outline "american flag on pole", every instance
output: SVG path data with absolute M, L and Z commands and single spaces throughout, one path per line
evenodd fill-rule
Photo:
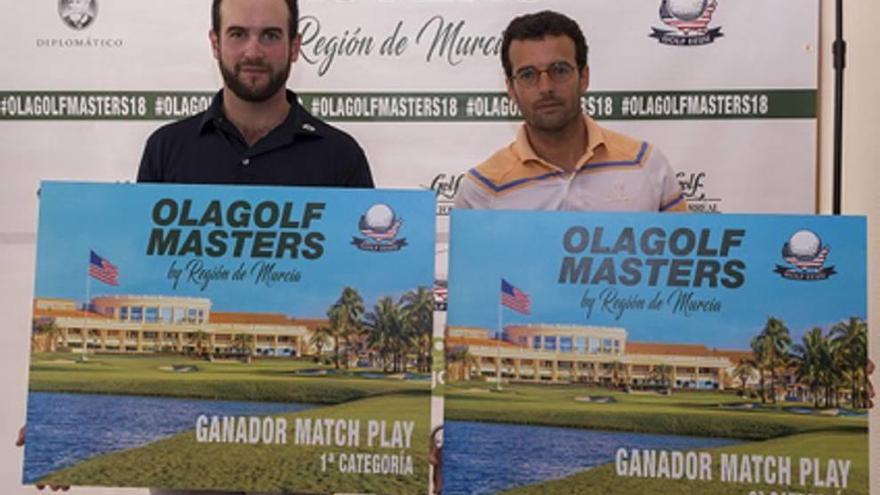
M 504 278 L 501 281 L 501 304 L 519 313 L 527 315 L 530 314 L 530 299 L 528 295 L 508 282 Z
M 89 276 L 111 286 L 118 286 L 119 284 L 117 267 L 97 254 L 93 251 L 90 251 Z

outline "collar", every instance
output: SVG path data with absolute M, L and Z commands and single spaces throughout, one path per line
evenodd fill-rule
M 584 120 L 587 140 L 587 145 L 584 153 L 578 160 L 579 165 L 576 170 L 578 170 L 587 164 L 594 156 L 597 148 L 605 145 L 606 139 L 604 131 L 592 118 L 585 114 L 582 114 Z M 517 135 L 512 147 L 513 151 L 522 163 L 536 163 L 555 170 L 559 170 L 559 167 L 543 159 L 536 154 L 529 141 L 525 123 L 523 123 L 518 130 Z
M 286 89 L 286 98 L 290 105 L 290 109 L 287 116 L 272 132 L 278 129 L 282 129 L 282 134 L 293 138 L 301 136 L 324 137 L 320 121 L 306 111 L 300 104 L 298 98 L 294 92 Z M 219 90 L 214 96 L 210 105 L 201 118 L 198 129 L 200 134 L 228 122 L 223 112 L 223 91 Z

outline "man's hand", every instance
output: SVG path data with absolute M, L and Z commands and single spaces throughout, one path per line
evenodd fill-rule
M 17 437 L 15 444 L 17 447 L 21 447 L 25 445 L 26 439 L 26 424 L 19 429 Z M 57 485 L 48 485 L 48 487 L 53 491 L 67 491 L 71 488 L 69 486 Z M 35 484 L 37 489 L 42 490 L 47 487 L 47 485 L 39 484 Z

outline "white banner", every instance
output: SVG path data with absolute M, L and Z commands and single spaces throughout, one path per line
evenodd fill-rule
M 355 135 L 367 151 L 379 187 L 434 187 L 447 202 L 459 175 L 511 140 L 519 121 L 518 110 L 506 97 L 499 55 L 502 30 L 513 16 L 546 8 L 563 12 L 580 22 L 590 45 L 591 85 L 583 107 L 606 126 L 653 142 L 669 156 L 696 211 L 812 213 L 815 209 L 815 164 L 818 6 L 816 0 L 711 0 L 703 33 L 675 29 L 675 20 L 661 14 L 661 0 L 620 3 L 607 0 L 461 1 L 302 0 L 301 7 L 302 55 L 288 84 L 298 92 L 309 110 Z M 0 144 L 6 166 L 27 162 L 2 187 L 2 205 L 22 213 L 0 226 L 4 232 L 33 232 L 36 182 L 45 178 L 128 180 L 134 176 L 145 137 L 162 123 L 202 110 L 220 83 L 207 38 L 210 22 L 207 1 L 165 0 L 143 4 L 98 0 L 95 18 L 81 31 L 68 26 L 52 2 L 18 2 L 0 22 L 12 38 L 0 95 Z

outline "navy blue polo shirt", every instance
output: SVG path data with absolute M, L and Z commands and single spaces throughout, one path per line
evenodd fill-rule
M 367 188 L 374 187 L 370 169 L 364 152 L 352 137 L 312 116 L 299 104 L 293 92 L 287 91 L 290 110 L 285 120 L 252 146 L 248 146 L 240 132 L 222 113 L 222 90 L 214 97 L 211 105 L 205 112 L 164 126 L 155 131 L 147 141 L 137 177 L 138 182 L 167 182 L 174 183 L 272 185 L 329 187 L 333 186 Z

